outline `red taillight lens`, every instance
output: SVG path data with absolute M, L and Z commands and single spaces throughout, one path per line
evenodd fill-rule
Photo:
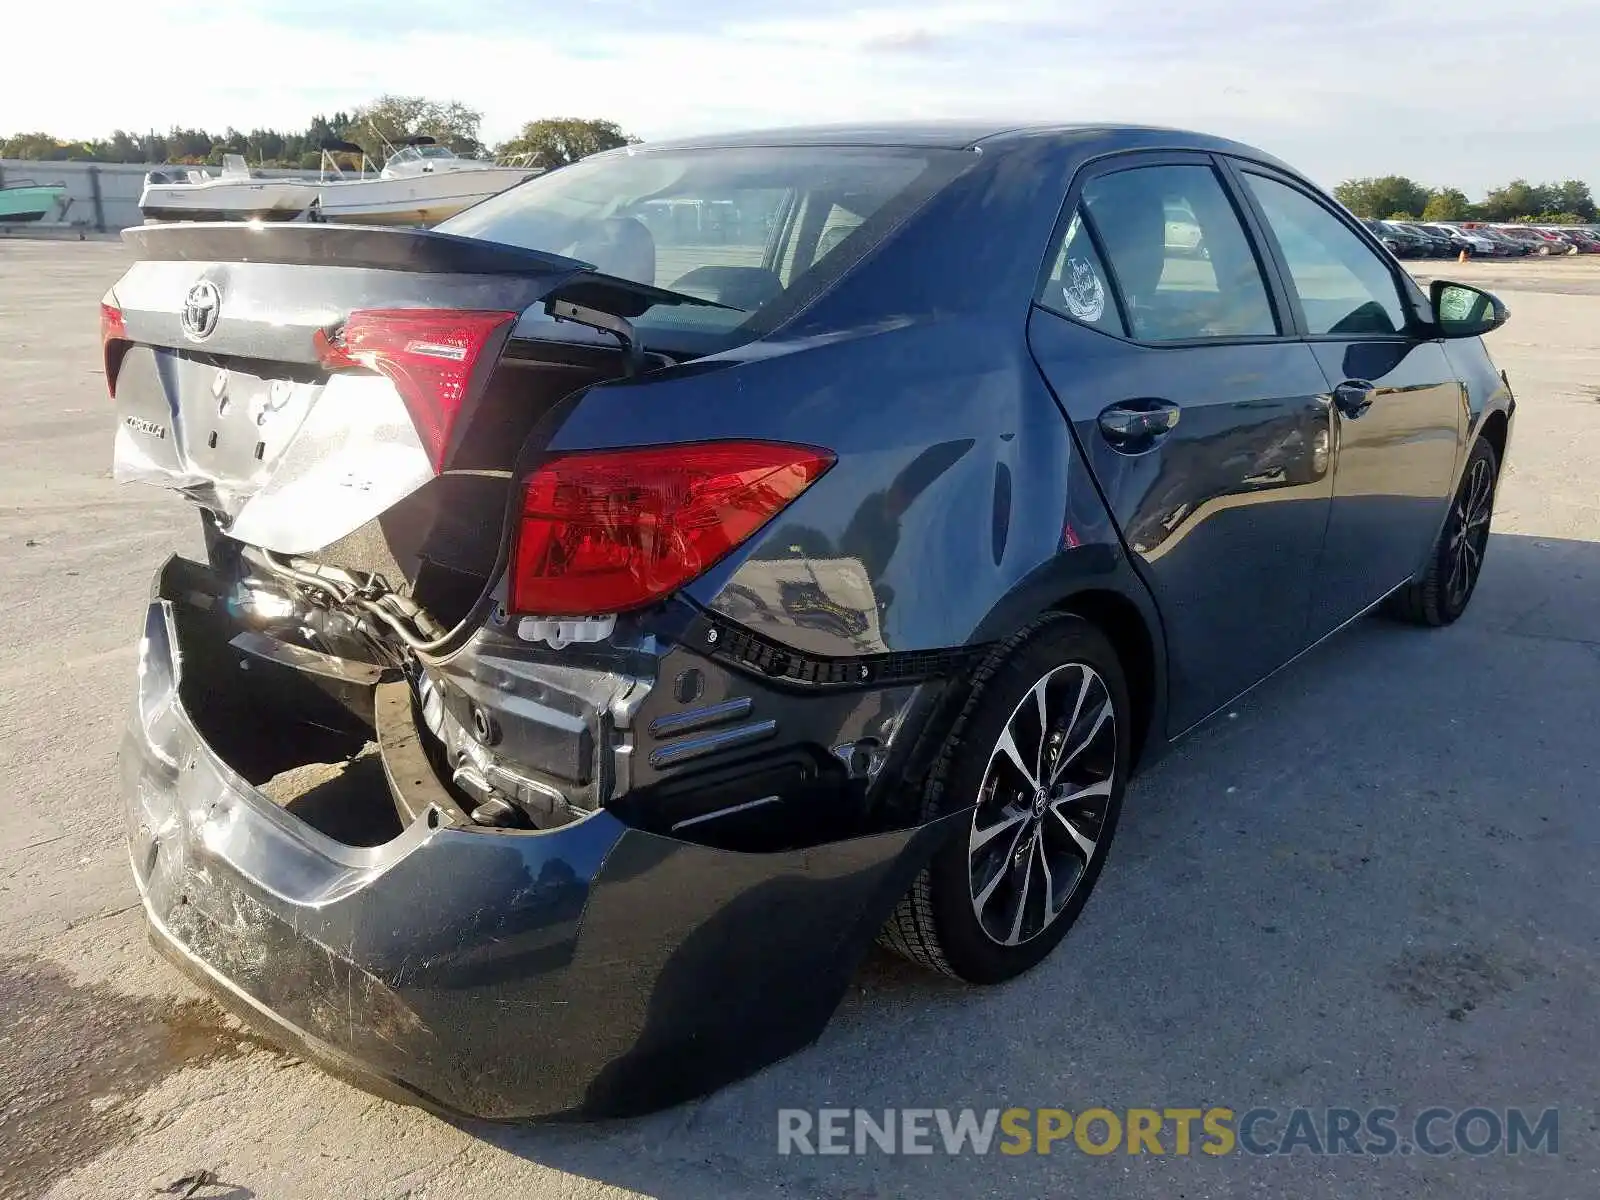
M 117 371 L 128 344 L 128 338 L 124 316 L 121 309 L 110 303 L 102 301 L 100 307 L 100 327 L 105 377 L 109 394 L 114 398 Z
M 486 347 L 518 317 L 514 312 L 465 310 L 399 309 L 353 311 L 346 321 L 341 336 L 331 339 L 319 333 L 316 346 L 323 365 L 332 371 L 361 365 L 389 377 L 406 405 L 436 471 L 442 468 L 456 421 L 467 396 L 474 372 Z
M 516 613 L 546 616 L 600 615 L 639 608 L 664 598 L 712 566 L 786 507 L 834 463 L 832 454 L 808 447 L 756 442 L 719 442 L 679 446 L 567 454 L 548 461 L 524 482 L 521 519 L 516 531 L 509 580 L 509 607 Z

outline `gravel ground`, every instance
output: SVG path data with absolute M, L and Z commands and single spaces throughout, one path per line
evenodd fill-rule
M 1469 616 L 1448 632 L 1422 632 L 1365 620 L 1238 704 L 1134 785 L 1110 868 L 1077 931 L 1046 966 L 1004 989 L 968 992 L 876 956 L 818 1045 L 712 1098 L 643 1120 L 593 1127 L 460 1126 L 367 1096 L 243 1033 L 148 950 L 129 875 L 114 787 L 114 752 L 132 681 L 134 639 L 151 569 L 171 546 L 196 551 L 195 523 L 175 497 L 109 481 L 112 418 L 99 370 L 95 302 L 126 262 L 116 243 L 0 242 L 0 611 L 0 776 L 10 782 L 0 829 L 0 1015 L 0 1197 L 146 1197 L 168 1188 L 208 1200 L 289 1197 L 901 1196 L 972 1198 L 1080 1191 L 1101 1197 L 1576 1197 L 1600 1194 L 1595 1107 L 1600 983 L 1596 708 L 1600 678 L 1600 270 L 1595 260 L 1417 265 L 1496 288 L 1515 313 L 1492 347 L 1520 396 L 1518 424 L 1485 575 Z M 963 1107 L 1398 1107 L 1404 1123 L 1425 1107 L 1560 1107 L 1558 1154 L 1427 1157 L 1087 1156 L 1063 1143 L 1053 1155 L 780 1157 L 776 1113 L 782 1107 Z

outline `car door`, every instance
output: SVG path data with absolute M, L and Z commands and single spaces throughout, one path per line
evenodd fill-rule
M 1304 649 L 1311 584 L 1328 516 L 1330 423 L 1326 382 L 1310 347 L 1295 337 L 1276 281 L 1247 232 L 1249 220 L 1211 156 L 1193 153 L 1116 156 L 1078 174 L 1047 259 L 1028 328 L 1034 357 L 1063 407 L 1128 548 L 1159 606 L 1169 649 L 1170 733 L 1180 733 Z
M 1418 571 L 1444 520 L 1467 427 L 1467 400 L 1443 346 L 1424 319 L 1426 302 L 1408 276 L 1403 279 L 1346 215 L 1295 179 L 1242 162 L 1234 167 L 1280 261 L 1294 314 L 1324 372 L 1333 400 L 1333 481 L 1330 519 L 1311 604 L 1310 633 L 1319 637 L 1370 607 Z

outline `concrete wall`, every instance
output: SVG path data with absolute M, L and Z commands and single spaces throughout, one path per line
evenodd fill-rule
M 102 232 L 115 231 L 144 221 L 137 206 L 146 172 L 161 168 L 156 164 L 122 164 L 75 162 L 46 162 L 0 159 L 0 186 L 28 181 L 41 185 L 65 183 L 70 202 L 61 223 Z M 268 169 L 257 172 L 264 177 L 315 177 L 315 173 Z

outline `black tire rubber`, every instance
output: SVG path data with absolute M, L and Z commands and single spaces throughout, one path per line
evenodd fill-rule
M 1388 599 L 1384 608 L 1385 614 L 1397 620 L 1428 627 L 1442 627 L 1453 623 L 1466 611 L 1481 575 L 1481 563 L 1459 604 L 1452 604 L 1444 585 L 1448 576 L 1450 543 L 1459 526 L 1458 514 L 1462 506 L 1475 463 L 1483 459 L 1489 463 L 1491 474 L 1490 508 L 1492 532 L 1493 504 L 1499 481 L 1499 461 L 1494 447 L 1483 438 L 1478 438 L 1463 469 L 1457 492 L 1452 499 L 1450 510 L 1423 572 Z
M 1002 946 L 985 935 L 972 909 L 966 835 L 954 836 L 939 849 L 898 905 L 877 939 L 887 948 L 921 966 L 972 984 L 995 984 L 1014 978 L 1036 965 L 1057 946 L 1080 914 L 1104 865 L 1117 824 L 1131 761 L 1131 710 L 1123 669 L 1109 640 L 1094 624 L 1074 614 L 1050 614 L 1030 624 L 998 649 L 974 675 L 968 700 L 955 722 L 922 792 L 922 822 L 971 807 L 982 783 L 991 749 L 1016 707 L 1036 681 L 1053 668 L 1073 662 L 1087 663 L 1102 677 L 1111 695 L 1116 729 L 1116 763 L 1100 841 L 1105 849 L 1090 863 L 1062 912 L 1042 933 L 1016 946 Z

